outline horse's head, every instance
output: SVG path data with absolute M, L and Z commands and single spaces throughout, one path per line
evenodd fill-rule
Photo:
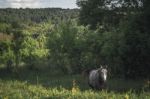
M 103 67 L 102 65 L 98 70 L 100 79 L 104 82 L 106 82 L 107 78 L 107 66 Z

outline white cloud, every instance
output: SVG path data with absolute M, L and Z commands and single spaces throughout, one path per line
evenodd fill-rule
M 38 0 L 7 0 L 8 4 L 9 2 L 10 7 L 15 8 L 32 8 L 30 7 L 35 8 L 39 6 L 39 4 Z
M 76 5 L 76 0 L 1 0 L 0 3 L 0 8 L 4 8 L 8 7 L 15 8 L 41 8 L 50 7 L 54 7 L 69 8 L 74 8 L 78 7 Z

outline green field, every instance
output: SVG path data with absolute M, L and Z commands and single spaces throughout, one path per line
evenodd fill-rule
M 150 99 L 150 0 L 68 0 L 68 2 L 74 1 L 78 8 L 66 8 L 57 6 L 53 8 L 49 6 L 50 2 L 58 2 L 63 4 L 66 6 L 72 6 L 65 2 L 60 2 L 60 0 L 0 0 L 0 99 Z M 106 87 L 102 90 L 92 90 L 88 85 L 88 77 L 87 75 L 91 69 L 95 69 L 99 70 L 92 76 L 96 82 L 102 79 L 96 79 L 102 75 L 104 81 L 106 72 L 108 76 Z M 42 3 L 47 6 L 42 7 Z M 39 5 L 39 7 L 32 6 L 35 5 Z M 96 85 L 101 86 L 96 83 Z
M 108 79 L 107 89 L 106 90 L 98 91 L 92 90 L 89 88 L 85 78 L 81 75 L 80 74 L 76 75 L 72 75 L 56 74 L 52 73 L 52 70 L 40 71 L 31 71 L 23 69 L 24 70 L 21 70 L 17 73 L 8 73 L 4 70 L 1 70 L 0 75 L 0 99 L 150 99 L 150 95 L 149 86 L 146 82 L 137 80 L 133 80 L 113 79 Z

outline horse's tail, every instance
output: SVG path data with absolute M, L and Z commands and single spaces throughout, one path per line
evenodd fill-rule
M 86 69 L 82 71 L 82 76 L 84 77 L 88 77 L 90 73 L 90 71 L 93 69 Z

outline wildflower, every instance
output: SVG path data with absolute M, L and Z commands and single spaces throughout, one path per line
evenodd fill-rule
M 146 80 L 144 86 L 145 88 L 149 88 L 150 86 L 150 80 Z
M 3 98 L 5 99 L 9 99 L 7 95 L 6 97 Z
M 79 90 L 78 86 L 76 85 L 76 81 L 74 79 L 73 82 L 72 93 L 73 95 L 77 93 Z
M 129 95 L 127 93 L 125 96 L 125 99 L 129 99 Z

